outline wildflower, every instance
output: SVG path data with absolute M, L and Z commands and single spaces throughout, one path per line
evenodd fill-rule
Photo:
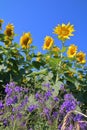
M 45 99 L 48 100 L 49 98 L 50 96 L 51 98 L 52 94 L 50 90 L 48 90 L 45 94 Z
M 58 112 L 53 112 L 52 116 L 54 117 L 52 118 L 57 118 L 58 114 Z
M 40 98 L 42 95 L 38 93 L 36 93 L 35 96 L 36 100 L 40 99 Z
M 77 114 L 76 116 L 75 114 L 74 121 L 78 121 L 83 120 L 83 116 L 79 114 Z
M 25 33 L 21 36 L 20 41 L 20 43 L 23 49 L 25 49 L 29 48 L 29 46 L 32 42 L 32 40 L 30 32 L 26 33 Z
M 44 40 L 43 50 L 47 50 L 51 49 L 52 45 L 53 47 L 54 42 L 53 38 L 49 36 L 46 36 Z
M 17 103 L 18 102 L 18 98 L 19 97 L 15 96 L 13 98 L 13 104 Z
M 64 91 L 65 89 L 64 90 L 64 85 L 62 83 L 60 86 L 60 90 Z
M 64 24 L 56 26 L 54 29 L 54 33 L 58 35 L 58 39 L 62 41 L 63 42 L 67 39 L 71 39 L 69 37 L 74 35 L 72 34 L 74 31 L 74 26 L 69 23 L 68 24 Z
M 36 105 L 30 105 L 27 110 L 30 112 L 34 111 L 37 107 Z
M 5 35 L 9 37 L 13 37 L 14 35 L 14 26 L 12 24 L 8 24 L 6 27 L 6 30 L 4 32 Z
M 0 31 L 2 29 L 2 25 L 4 21 L 3 19 L 0 19 Z
M 6 99 L 6 106 L 9 106 L 13 104 L 13 99 L 10 97 Z
M 48 120 L 49 118 L 50 120 L 50 109 L 46 108 L 43 109 L 43 115 L 44 113 Z
M 4 119 L 3 122 L 3 124 L 5 127 L 9 124 L 7 119 Z
M 81 130 L 87 130 L 87 123 L 83 122 L 79 122 L 79 123 Z
M 14 91 L 18 93 L 22 91 L 24 89 L 22 87 L 16 86 L 14 89 Z
M 55 97 L 53 98 L 55 102 L 59 101 L 59 98 L 57 97 Z
M 80 52 L 77 53 L 76 58 L 78 62 L 82 64 L 86 63 L 85 55 L 86 57 L 85 53 L 84 53 L 80 51 Z
M 28 102 L 28 96 L 25 96 L 23 101 L 21 103 L 21 108 L 25 106 Z
M 0 109 L 2 109 L 4 107 L 2 101 L 0 101 Z
M 77 105 L 76 101 L 72 95 L 70 94 L 65 94 L 64 99 L 65 100 L 61 106 L 60 109 L 60 113 L 64 114 L 65 113 L 70 112 L 68 111 L 75 110 L 76 109 L 76 105 Z
M 44 84 L 41 85 L 48 88 L 50 88 L 50 83 L 46 83 Z
M 12 93 L 12 88 L 10 88 L 7 84 L 5 90 L 6 94 L 10 96 Z
M 73 44 L 69 46 L 67 53 L 68 57 L 73 58 L 76 54 L 77 50 L 77 46 L 76 46 Z

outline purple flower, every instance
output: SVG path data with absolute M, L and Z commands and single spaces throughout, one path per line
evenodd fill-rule
M 0 108 L 1 110 L 4 106 L 1 100 L 0 102 Z
M 83 122 L 79 122 L 79 123 L 81 130 L 87 130 L 87 123 Z
M 15 86 L 15 82 L 10 82 L 9 85 L 10 87 L 14 88 Z
M 31 105 L 26 109 L 30 112 L 34 111 L 37 107 L 37 105 Z
M 14 89 L 14 91 L 18 93 L 22 91 L 22 87 L 16 86 Z
M 74 121 L 78 121 L 83 120 L 83 116 L 79 114 L 78 114 L 74 117 Z
M 65 110 L 66 113 L 72 110 L 75 110 L 76 108 L 76 103 L 73 101 L 67 101 L 63 102 L 63 103 L 60 108 L 60 112 L 64 112 Z
M 17 115 L 17 118 L 20 119 L 21 119 L 23 115 L 21 115 L 23 114 L 19 112 Z
M 36 92 L 35 97 L 37 100 L 40 99 L 40 98 L 42 95 L 38 93 L 37 94 Z
M 66 90 L 64 89 L 64 85 L 62 83 L 60 86 L 60 90 L 64 90 L 62 91 Z
M 45 94 L 45 99 L 48 100 L 49 98 L 50 96 L 51 98 L 52 94 L 50 90 L 48 90 Z
M 65 94 L 64 96 L 64 100 L 74 100 L 74 98 L 72 94 Z
M 57 101 L 55 102 L 59 101 L 58 97 L 54 97 L 54 101 Z
M 41 85 L 48 88 L 50 87 L 50 84 L 48 83 L 44 84 Z
M 8 106 L 12 105 L 13 101 L 13 100 L 10 96 L 8 99 L 7 97 L 6 104 Z
M 13 104 L 17 103 L 18 102 L 18 98 L 19 97 L 15 96 L 13 98 Z
M 13 122 L 14 120 L 14 115 L 11 115 L 10 117 Z
M 50 109 L 46 108 L 43 109 L 43 115 L 44 113 L 49 121 L 50 118 Z
M 20 106 L 23 107 L 28 103 L 28 96 L 24 97 L 24 100 L 22 101 Z
M 58 114 L 58 112 L 53 112 L 52 116 L 55 118 L 57 118 Z
M 61 106 L 60 108 L 60 112 L 63 113 L 65 112 L 66 113 L 72 110 L 75 110 L 77 105 L 77 103 L 73 96 L 70 94 L 65 94 L 64 96 L 64 100 L 65 100 Z
M 69 127 L 67 130 L 73 130 L 73 125 L 71 123 Z
M 8 120 L 6 119 L 3 120 L 3 125 L 6 126 L 8 125 Z
M 5 90 L 6 93 L 10 96 L 12 93 L 12 88 L 9 87 L 7 83 Z

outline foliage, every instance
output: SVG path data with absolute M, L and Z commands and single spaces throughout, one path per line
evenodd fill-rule
M 86 54 L 81 51 L 79 51 L 77 46 L 72 43 L 69 47 L 65 45 L 65 41 L 71 37 L 69 36 L 73 36 L 74 26 L 69 23 L 67 24 L 58 25 L 54 30 L 54 33 L 57 34 L 59 41 L 60 39 L 63 47 L 60 48 L 56 45 L 53 38 L 47 35 L 44 40 L 43 49 L 46 50 L 46 54 L 39 53 L 41 52 L 36 52 L 36 47 L 31 44 L 33 40 L 30 32 L 23 33 L 20 39 L 20 44 L 14 42 L 14 38 L 16 35 L 14 31 L 14 27 L 12 24 L 8 24 L 4 32 L 0 31 L 0 43 L 5 45 L 0 45 L 0 103 L 0 129 L 5 130 L 11 129 L 13 130 L 17 130 L 21 129 L 26 130 L 58 130 L 65 130 L 66 128 L 70 130 L 77 129 L 77 126 L 82 129 L 87 129 L 86 113 L 87 107 L 87 73 L 86 58 Z M 3 20 L 0 20 L 0 29 L 2 29 Z M 21 118 L 21 123 L 20 121 Z

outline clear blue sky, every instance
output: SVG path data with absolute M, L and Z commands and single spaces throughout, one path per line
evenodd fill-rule
M 13 23 L 15 27 L 15 34 L 16 32 L 19 36 L 16 38 L 15 39 L 18 43 L 21 36 L 23 32 L 31 32 L 33 39 L 33 44 L 38 47 L 39 52 L 40 51 L 43 44 L 44 37 L 47 35 L 49 35 L 56 39 L 55 40 L 56 45 L 60 46 L 60 41 L 58 41 L 56 37 L 52 32 L 53 32 L 53 28 L 58 24 L 67 23 L 69 22 L 75 26 L 75 36 L 70 38 L 72 39 L 68 41 L 67 41 L 66 45 L 72 44 L 73 43 L 77 45 L 79 49 L 80 50 L 84 51 L 87 55 L 87 0 L 0 0 L 0 18 L 4 19 L 5 23 L 4 22 L 4 27 L 9 23 Z

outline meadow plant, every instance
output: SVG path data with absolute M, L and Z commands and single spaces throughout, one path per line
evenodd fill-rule
M 78 47 L 72 43 L 68 47 L 66 41 L 70 39 L 70 37 L 74 35 L 74 26 L 69 23 L 67 24 L 58 24 L 53 30 L 53 35 L 57 35 L 57 39 L 61 41 L 61 48 L 55 43 L 55 39 L 51 36 L 45 36 L 42 48 L 47 53 L 37 52 L 36 47 L 32 45 L 33 40 L 32 36 L 30 32 L 24 32 L 20 38 L 19 44 L 15 42 L 15 38 L 17 35 L 14 30 L 14 25 L 10 23 L 6 26 L 4 32 L 2 27 L 4 20 L 0 19 L 0 77 L 0 130 L 58 130 L 87 130 L 87 76 L 86 55 L 84 52 L 80 51 Z

